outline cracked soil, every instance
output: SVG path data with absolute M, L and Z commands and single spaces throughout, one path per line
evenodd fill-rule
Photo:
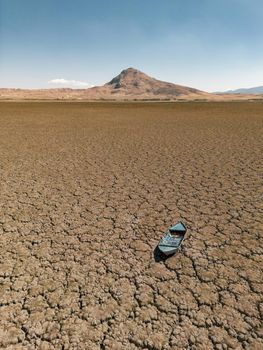
M 262 349 L 263 328 L 262 323 L 263 305 L 262 301 L 263 163 L 263 103 L 98 103 L 0 102 L 0 349 L 84 349 L 99 350 L 142 349 L 147 350 L 190 349 Z M 166 260 L 156 260 L 155 248 L 164 231 L 178 220 L 184 220 L 188 229 L 182 252 Z

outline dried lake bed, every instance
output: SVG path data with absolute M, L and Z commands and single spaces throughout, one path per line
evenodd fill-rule
M 94 350 L 141 349 L 163 350 L 174 349 L 263 349 L 262 313 L 263 191 L 263 102 L 217 103 L 158 103 L 12 102 L 0 102 L 0 349 L 90 349 Z M 185 222 L 188 229 L 182 252 L 165 260 L 156 259 L 155 248 L 163 232 L 178 220 Z

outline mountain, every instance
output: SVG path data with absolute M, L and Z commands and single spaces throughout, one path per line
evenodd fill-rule
M 208 93 L 192 88 L 158 80 L 147 75 L 139 70 L 133 68 L 129 68 L 124 70 L 110 81 L 102 86 L 98 86 L 86 89 L 38 89 L 34 90 L 14 89 L 0 89 L 0 99 L 8 99 L 6 98 L 14 99 L 77 99 L 96 100 L 100 99 L 111 100 L 135 100 L 133 99 L 142 100 L 153 99 L 162 100 L 169 99 L 173 100 L 180 99 L 202 99 L 211 96 Z
M 136 99 L 141 100 L 158 99 L 163 100 L 167 99 L 188 98 L 202 98 L 209 94 L 192 88 L 161 81 L 151 77 L 136 69 L 132 68 L 129 68 L 124 70 L 110 81 L 102 86 L 99 86 L 87 89 L 85 93 L 85 98 L 90 99 L 105 99 L 128 100 L 132 100 Z
M 138 96 L 144 95 L 157 96 L 169 96 L 174 97 L 182 95 L 197 94 L 201 94 L 205 93 L 196 89 L 158 80 L 149 76 L 142 72 L 133 68 L 129 68 L 124 70 L 118 75 L 109 82 L 103 86 L 110 89 L 111 94 L 120 94 Z
M 246 88 L 242 88 L 234 90 L 229 90 L 225 92 L 217 92 L 220 94 L 263 94 L 263 86 L 257 86 L 259 87 Z

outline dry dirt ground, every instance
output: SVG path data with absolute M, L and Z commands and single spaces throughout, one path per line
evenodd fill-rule
M 183 103 L 179 104 L 137 103 L 2 103 L 0 108 L 0 349 L 89 349 L 93 350 L 142 349 L 154 350 L 183 349 L 262 349 L 262 255 L 263 209 L 262 202 L 263 103 Z M 166 260 L 161 260 L 154 250 L 163 232 L 181 218 L 189 227 L 182 252 Z

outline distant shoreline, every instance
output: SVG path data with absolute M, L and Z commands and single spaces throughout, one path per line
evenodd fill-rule
M 108 99 L 108 100 L 104 99 L 100 100 L 98 99 L 94 100 L 76 99 L 49 99 L 45 98 L 41 99 L 37 98 L 30 99 L 24 98 L 26 99 L 6 98 L 0 98 L 0 103 L 16 103 L 20 102 L 31 103 L 86 103 L 92 103 L 96 104 L 100 103 L 105 104 L 109 103 L 118 104 L 125 104 L 125 103 L 129 104 L 140 103 L 140 104 L 147 103 L 173 104 L 180 103 L 232 103 L 259 102 L 263 102 L 263 96 L 258 98 L 226 99 L 185 99 L 169 100 L 147 99 L 112 100 Z

